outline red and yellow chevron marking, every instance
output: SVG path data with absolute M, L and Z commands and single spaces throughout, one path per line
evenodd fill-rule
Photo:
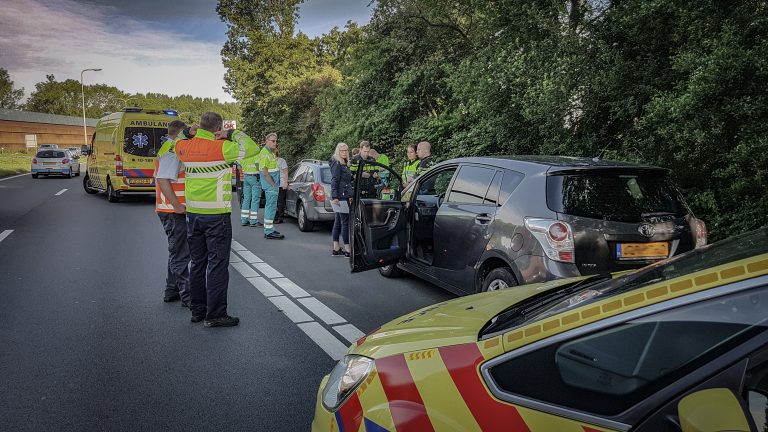
M 561 431 L 566 432 L 605 432 L 609 430 L 501 401 L 495 398 L 486 387 L 479 373 L 480 364 L 495 355 L 483 355 L 484 351 L 497 352 L 501 344 L 492 343 L 488 347 L 485 342 L 480 342 L 411 352 L 378 359 L 371 374 L 336 414 L 337 429 L 344 432 L 366 432 L 367 421 L 387 430 L 400 432 L 419 431 L 496 431 L 501 430 L 513 432 Z

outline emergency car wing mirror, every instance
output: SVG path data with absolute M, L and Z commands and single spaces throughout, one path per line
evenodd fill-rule
M 728 388 L 711 388 L 692 393 L 683 398 L 678 404 L 678 414 L 680 421 L 680 426 L 683 432 L 709 432 L 736 431 L 750 432 L 750 427 L 743 408 L 733 393 Z

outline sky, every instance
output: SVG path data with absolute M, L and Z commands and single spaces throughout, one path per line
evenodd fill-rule
M 58 82 L 68 79 L 80 80 L 82 69 L 101 68 L 100 72 L 88 71 L 83 74 L 84 84 L 107 84 L 128 93 L 161 93 L 173 96 L 188 94 L 198 97 L 218 98 L 221 103 L 235 100 L 223 90 L 225 70 L 221 62 L 220 51 L 226 37 L 226 27 L 215 12 L 216 0 L 1 0 L 0 5 L 0 67 L 7 70 L 16 88 L 24 88 L 26 99 L 34 89 L 35 84 L 45 80 L 47 74 L 53 74 Z M 311 37 L 326 33 L 335 26 L 342 28 L 349 19 L 363 25 L 369 21 L 372 10 L 368 0 L 306 0 L 300 7 L 297 29 Z

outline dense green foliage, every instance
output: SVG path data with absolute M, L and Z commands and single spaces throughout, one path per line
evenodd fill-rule
M 14 83 L 11 79 L 6 69 L 0 68 L 0 108 L 13 109 L 18 109 L 20 100 L 23 98 L 24 90 L 15 88 Z
M 327 158 L 339 140 L 353 145 L 366 138 L 398 164 L 403 159 L 405 144 L 425 139 L 433 143 L 433 152 L 443 159 L 457 156 L 508 154 L 553 154 L 610 158 L 668 167 L 697 215 L 707 222 L 711 238 L 716 239 L 768 223 L 768 50 L 768 3 L 758 0 L 692 2 L 683 0 L 566 0 L 558 2 L 535 0 L 378 0 L 371 23 L 361 28 L 353 24 L 312 40 L 294 30 L 298 0 L 275 0 L 255 3 L 242 0 L 222 0 L 218 11 L 230 28 L 230 39 L 223 51 L 230 89 L 243 106 L 248 127 L 260 132 L 278 131 L 283 149 L 294 160 L 305 156 Z
M 4 102 L 6 98 L 11 101 L 16 100 L 8 108 L 53 114 L 82 117 L 83 98 L 84 94 L 86 115 L 90 118 L 101 118 L 104 114 L 122 110 L 125 106 L 134 106 L 150 109 L 175 109 L 179 114 L 179 118 L 189 124 L 198 123 L 202 113 L 208 111 L 219 112 L 225 119 L 240 120 L 240 108 L 238 103 L 220 103 L 218 99 L 202 98 L 185 95 L 173 97 L 158 93 L 136 94 L 128 94 L 114 87 L 101 84 L 85 85 L 82 89 L 79 81 L 71 79 L 57 81 L 53 75 L 46 75 L 46 81 L 37 83 L 28 100 L 23 104 L 17 103 L 23 96 L 23 90 L 18 90 L 10 95 L 5 96 L 2 74 L 4 70 L 0 69 L 0 102 Z M 13 81 L 7 80 L 10 84 L 11 89 Z

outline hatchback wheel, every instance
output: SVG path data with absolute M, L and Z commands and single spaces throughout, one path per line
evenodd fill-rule
M 508 268 L 503 267 L 492 270 L 483 280 L 482 289 L 483 292 L 494 291 L 511 287 L 516 286 L 517 284 L 515 277 Z
M 70 178 L 73 178 L 74 176 L 74 174 L 72 169 L 70 166 L 68 176 L 66 177 Z
M 30 175 L 32 176 L 32 178 L 36 179 L 40 176 L 38 174 L 34 173 Z
M 86 174 L 83 179 L 83 186 L 86 193 L 90 194 L 94 194 L 98 192 L 97 190 L 92 187 L 89 176 L 86 172 Z
M 299 204 L 297 212 L 297 220 L 299 229 L 303 232 L 308 232 L 314 230 L 314 222 L 307 219 L 305 208 L 303 204 Z

